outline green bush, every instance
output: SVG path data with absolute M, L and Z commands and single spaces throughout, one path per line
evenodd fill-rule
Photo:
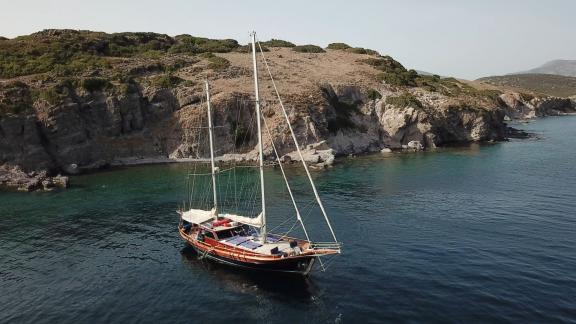
M 216 71 L 220 71 L 225 69 L 229 67 L 230 66 L 230 62 L 226 59 L 222 57 L 217 56 L 213 56 L 208 58 L 209 64 L 208 63 L 208 68 L 209 68 Z
M 232 51 L 240 46 L 236 40 L 230 39 L 225 39 L 221 40 L 196 37 L 185 34 L 182 35 L 175 36 L 176 44 L 168 51 L 182 53 L 189 53 L 196 54 L 209 52 L 220 53 L 226 53 Z
M 385 101 L 387 105 L 388 104 L 393 105 L 397 107 L 404 108 L 402 107 L 423 108 L 422 104 L 416 97 L 411 94 L 407 92 L 404 93 L 398 96 L 388 96 Z
M 171 53 L 192 54 L 196 54 L 201 52 L 199 48 L 197 48 L 194 44 L 186 43 L 179 43 L 181 44 L 176 44 L 169 48 L 168 52 Z
M 411 74 L 407 72 L 396 73 L 390 72 L 384 72 L 377 76 L 378 80 L 392 86 L 417 86 Z
M 370 65 L 381 71 L 391 73 L 401 73 L 407 71 L 402 64 L 393 59 L 389 56 L 385 56 L 377 58 L 368 58 L 359 61 L 361 62 Z
M 152 78 L 151 80 L 151 84 L 156 87 L 160 88 L 169 89 L 176 87 L 179 84 L 184 81 L 184 80 L 180 78 L 169 73 L 167 74 L 159 75 Z
M 307 53 L 323 53 L 326 51 L 325 50 L 318 46 L 314 45 L 299 45 L 291 48 L 296 52 Z
M 351 48 L 350 46 L 344 43 L 330 43 L 329 45 L 328 43 L 327 49 L 338 50 L 345 50 Z
M 382 96 L 377 90 L 371 89 L 370 89 L 367 94 L 367 97 L 371 100 L 377 100 L 382 98 Z
M 269 47 L 295 47 L 296 45 L 290 42 L 283 40 L 276 39 L 272 39 L 270 40 L 265 42 L 261 42 L 261 44 L 264 48 L 264 46 Z

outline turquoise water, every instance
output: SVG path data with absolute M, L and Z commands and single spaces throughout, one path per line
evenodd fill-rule
M 186 197 L 187 165 L 142 166 L 75 177 L 69 190 L 49 193 L 0 192 L 0 323 L 97 322 L 133 323 L 178 322 L 406 322 L 576 322 L 576 319 L 576 117 L 546 118 L 519 127 L 539 134 L 539 140 L 515 140 L 505 143 L 410 154 L 377 155 L 348 159 L 327 170 L 313 173 L 337 234 L 344 245 L 344 253 L 330 264 L 326 272 L 317 272 L 307 279 L 293 279 L 238 271 L 200 260 L 182 242 L 177 233 L 177 208 Z M 289 213 L 289 200 L 282 186 L 279 170 L 267 170 L 271 222 L 280 223 Z M 300 203 L 310 201 L 301 170 L 289 169 Z M 306 220 L 319 239 L 328 235 L 316 209 L 306 213 Z

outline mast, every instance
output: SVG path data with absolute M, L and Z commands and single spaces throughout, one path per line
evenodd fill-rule
M 205 85 L 207 101 L 208 126 L 209 132 L 210 155 L 211 169 L 212 180 L 213 190 L 213 199 L 215 214 L 215 220 L 218 221 L 218 208 L 217 197 L 216 176 L 216 172 L 214 156 L 213 137 L 213 128 L 211 107 L 210 98 L 210 93 L 209 84 L 207 79 L 205 79 Z
M 255 31 L 251 33 L 252 41 L 252 54 L 254 75 L 255 97 L 256 115 L 257 123 L 258 139 L 259 161 L 260 182 L 261 186 L 262 221 L 261 230 L 262 242 L 265 243 L 267 234 L 266 223 L 265 191 L 264 177 L 263 164 L 263 145 L 262 138 L 260 106 L 259 93 L 258 76 L 256 54 L 256 35 Z

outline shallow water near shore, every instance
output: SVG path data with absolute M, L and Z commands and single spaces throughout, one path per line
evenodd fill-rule
M 177 209 L 186 196 L 185 177 L 190 167 L 184 164 L 141 166 L 73 177 L 70 190 L 47 193 L 0 192 L 0 323 L 43 323 L 112 322 L 116 323 L 245 322 L 431 322 L 551 322 L 576 321 L 576 117 L 545 118 L 515 126 L 540 135 L 538 140 L 515 140 L 504 143 L 409 154 L 374 155 L 343 160 L 333 168 L 313 173 L 337 235 L 344 245 L 342 255 L 331 262 L 326 272 L 316 272 L 306 279 L 245 272 L 201 260 L 184 245 L 177 232 Z M 267 171 L 271 222 L 278 222 L 291 212 L 289 199 L 281 189 L 280 170 L 271 169 Z M 299 197 L 308 192 L 303 172 L 293 169 L 287 170 Z M 316 211 L 306 215 L 312 231 L 321 232 L 324 224 Z

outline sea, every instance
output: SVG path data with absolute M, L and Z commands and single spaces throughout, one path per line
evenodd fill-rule
M 512 125 L 534 134 L 534 138 L 489 144 L 474 144 L 422 152 L 382 154 L 342 158 L 331 168 L 311 171 L 338 241 L 342 243 L 342 254 L 324 261 L 307 277 L 251 272 L 217 264 L 194 253 L 178 235 L 178 208 L 189 206 L 191 186 L 203 193 L 210 191 L 190 181 L 193 167 L 188 164 L 151 165 L 119 168 L 72 177 L 70 189 L 51 192 L 22 193 L 6 190 L 0 191 L 0 323 L 420 323 L 452 322 L 461 323 L 576 323 L 576 117 L 550 117 Z M 294 211 L 279 168 L 266 168 L 267 210 L 270 230 L 297 233 Z M 312 240 L 329 241 L 331 237 L 325 220 L 316 206 L 305 172 L 291 165 L 285 169 Z M 227 181 L 228 206 L 238 205 L 238 188 L 232 191 Z M 255 202 L 247 213 L 259 209 L 258 194 L 240 187 L 241 194 L 249 193 Z M 236 180 L 253 176 L 249 171 L 239 171 Z

